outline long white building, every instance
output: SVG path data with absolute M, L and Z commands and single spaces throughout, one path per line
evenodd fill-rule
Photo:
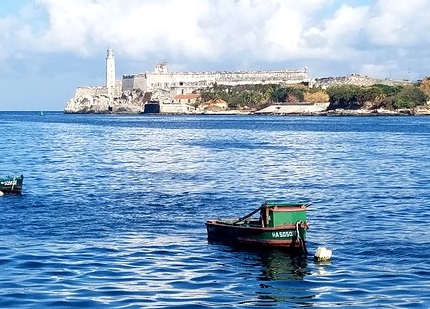
M 213 86 L 215 83 L 219 85 L 235 85 L 258 84 L 294 84 L 310 81 L 307 72 L 307 68 L 297 70 L 251 71 L 228 71 L 206 72 L 169 72 L 166 63 L 161 63 L 156 65 L 153 73 L 142 73 L 127 75 L 123 75 L 122 82 L 122 91 L 128 91 L 136 89 L 140 89 L 147 93 L 161 89 L 168 91 L 173 95 L 186 93 L 190 93 L 195 90 Z

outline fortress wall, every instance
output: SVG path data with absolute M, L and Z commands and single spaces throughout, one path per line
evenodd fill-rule
M 224 83 L 243 84 L 243 82 L 252 83 L 278 83 L 290 81 L 302 81 L 308 79 L 307 73 L 303 71 L 272 71 L 274 72 L 266 71 L 261 71 L 257 72 L 242 72 L 220 73 L 217 77 L 217 83 Z
M 108 95 L 108 89 L 105 87 L 78 87 L 75 93 L 75 98 L 76 98 L 87 96 L 93 96 Z
M 122 91 L 132 91 L 134 88 L 134 77 L 132 77 L 126 76 L 128 77 L 123 76 L 122 85 Z
M 138 74 L 134 79 L 134 89 L 140 89 L 144 91 L 145 93 L 147 90 L 147 79 L 145 74 Z
M 134 89 L 140 89 L 144 91 L 153 91 L 157 89 L 167 89 L 175 88 L 174 94 L 190 92 L 196 89 L 210 87 L 215 83 L 227 85 L 240 85 L 266 83 L 272 83 L 276 84 L 285 83 L 295 83 L 308 81 L 306 68 L 301 70 L 264 71 L 225 72 L 192 72 L 170 73 L 165 70 L 152 73 L 128 75 L 123 75 L 122 91 L 130 91 Z
M 210 85 L 198 83 L 187 83 L 182 86 L 173 86 L 170 88 L 170 92 L 172 99 L 175 95 L 191 93 L 196 90 L 199 89 L 203 89 L 209 86 L 211 86 L 214 84 Z
M 186 93 L 190 93 L 197 89 L 202 89 L 208 87 L 213 86 L 215 80 L 213 76 L 209 76 L 212 78 L 209 80 L 200 78 L 202 77 L 190 74 L 148 74 L 147 79 L 148 91 L 153 91 L 157 89 L 162 89 L 169 90 L 172 98 L 177 94 Z
M 211 86 L 215 83 L 234 85 L 248 84 L 267 83 L 300 82 L 304 81 L 308 79 L 307 73 L 303 70 L 299 70 L 295 71 L 277 71 L 233 72 L 226 72 L 190 73 L 167 73 L 163 74 L 157 73 L 151 74 L 147 74 L 147 81 L 148 89 L 158 88 L 162 88 L 166 89 L 172 87 L 179 87 L 188 85 L 197 88 L 202 88 Z
M 148 90 L 147 89 L 147 81 L 146 74 L 135 74 L 133 75 L 125 75 L 123 76 L 122 85 L 122 91 L 130 91 L 134 89 L 140 89 L 144 91 Z
M 160 112 L 162 113 L 175 114 L 179 113 L 183 113 L 187 111 L 184 105 L 179 103 L 161 103 L 160 106 Z
M 186 84 L 194 84 L 199 82 L 203 85 L 207 84 L 208 80 L 214 80 L 213 76 L 208 76 L 204 77 L 198 74 L 171 73 L 167 73 L 165 74 L 147 74 L 147 83 L 148 89 L 159 88 L 167 89 L 173 87 L 178 87 L 183 86 Z

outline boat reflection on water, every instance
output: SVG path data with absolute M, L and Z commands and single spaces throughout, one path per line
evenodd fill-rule
M 309 256 L 301 254 L 293 254 L 289 251 L 275 248 L 252 248 L 248 246 L 238 246 L 226 245 L 218 241 L 209 241 L 210 244 L 214 245 L 218 245 L 220 249 L 229 255 L 241 261 L 241 265 L 245 268 L 252 267 L 255 271 L 257 268 L 260 272 L 255 274 L 257 280 L 265 281 L 278 280 L 302 280 L 306 275 L 310 274 L 308 267 Z M 242 270 L 247 272 L 246 268 Z
M 310 273 L 307 267 L 307 257 L 302 255 L 291 255 L 286 252 L 279 250 L 271 250 L 269 251 L 262 251 L 259 253 L 263 268 L 262 269 L 262 273 L 259 279 L 264 281 L 277 280 L 301 280 Z
M 248 283 L 247 287 L 253 287 L 254 291 L 254 298 L 243 302 L 251 306 L 274 306 L 277 304 L 291 304 L 291 306 L 312 306 L 312 304 L 319 295 L 315 293 L 311 271 L 315 271 L 311 257 L 304 255 L 293 255 L 288 251 L 270 248 L 261 249 L 253 249 L 241 247 L 234 247 L 223 245 L 218 243 L 218 249 L 223 252 L 223 258 L 228 259 L 228 263 L 222 261 L 227 265 L 234 265 L 237 278 L 245 278 Z M 305 279 L 309 275 L 310 280 Z
M 318 296 L 312 288 L 308 280 L 304 278 L 311 275 L 308 263 L 310 257 L 302 256 L 298 256 L 290 255 L 286 252 L 278 250 L 272 250 L 270 251 L 260 252 L 259 256 L 262 263 L 261 274 L 257 279 L 260 281 L 259 288 L 256 292 L 258 296 L 257 304 L 267 306 L 268 304 L 272 305 L 276 304 L 290 304 L 292 308 L 298 306 L 303 307 L 312 307 L 315 300 Z

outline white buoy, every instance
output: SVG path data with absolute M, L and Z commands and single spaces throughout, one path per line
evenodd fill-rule
M 328 249 L 324 247 L 318 247 L 316 251 L 314 256 L 314 260 L 318 262 L 323 262 L 328 261 L 331 259 L 332 255 L 332 250 Z
M 0 196 L 3 196 L 4 194 L 1 190 L 0 192 Z

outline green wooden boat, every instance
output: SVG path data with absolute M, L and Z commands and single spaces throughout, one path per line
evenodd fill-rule
M 22 191 L 23 182 L 24 176 L 22 175 L 20 176 L 9 176 L 1 178 L 0 179 L 0 192 L 7 193 L 15 193 L 20 194 Z
M 298 202 L 271 200 L 267 200 L 260 207 L 244 217 L 231 219 L 211 219 L 206 222 L 208 240 L 238 245 L 245 245 L 255 247 L 269 247 L 282 248 L 292 250 L 299 250 L 306 254 L 306 232 L 308 228 L 306 212 L 311 203 L 298 201 Z M 259 212 L 259 218 L 252 217 Z

